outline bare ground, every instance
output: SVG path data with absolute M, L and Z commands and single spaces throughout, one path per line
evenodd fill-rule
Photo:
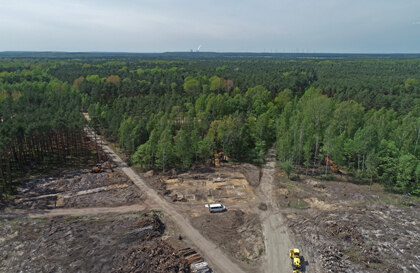
M 172 243 L 176 240 L 172 230 L 165 230 L 165 226 L 155 214 L 146 214 L 142 212 L 152 207 L 146 195 L 135 186 L 117 167 L 115 172 L 91 173 L 87 170 L 79 170 L 65 171 L 53 176 L 43 176 L 30 179 L 20 186 L 17 194 L 0 212 L 0 272 L 171 272 L 190 272 L 186 260 L 176 254 L 176 250 Z
M 203 233 L 206 237 L 210 239 L 222 248 L 226 253 L 230 253 L 232 257 L 241 262 L 248 265 L 248 269 L 258 270 L 258 266 L 257 261 L 261 260 L 264 247 L 261 231 L 259 218 L 257 214 L 247 213 L 240 210 L 228 210 L 227 212 L 211 214 L 208 213 L 192 218 L 191 224 Z
M 209 167 L 203 167 L 185 172 L 173 170 L 162 173 L 150 172 L 143 174 L 149 186 L 153 188 L 179 212 L 186 218 L 190 220 L 192 225 L 209 240 L 222 249 L 227 256 L 240 265 L 243 270 L 249 272 L 259 272 L 263 258 L 264 244 L 258 208 L 259 200 L 256 193 L 260 180 L 260 168 L 250 164 L 225 164 L 219 168 Z M 228 209 L 227 213 L 212 214 L 205 208 L 204 203 L 222 202 Z
M 0 272 L 7 272 L 142 272 L 188 272 L 186 261 L 176 255 L 174 249 L 161 239 L 165 227 L 154 214 L 146 215 L 139 213 L 129 213 L 127 214 L 110 214 L 98 216 L 66 217 L 2 220 L 0 222 Z
M 162 211 L 166 215 L 168 216 L 182 233 L 182 235 L 189 239 L 193 243 L 196 248 L 215 270 L 217 272 L 241 273 L 244 272 L 238 265 L 230 260 L 227 255 L 220 250 L 214 243 L 204 237 L 198 230 L 193 227 L 185 216 L 176 211 L 176 210 L 171 204 L 161 197 L 160 197 L 156 191 L 149 187 L 143 179 L 118 156 L 108 145 L 104 145 L 103 147 L 108 156 L 131 180 L 139 188 L 141 192 L 144 192 L 153 203 L 155 208 Z
M 275 198 L 273 198 L 273 187 L 275 171 L 275 153 L 274 149 L 270 149 L 267 155 L 265 164 L 262 171 L 262 175 L 259 190 L 260 199 L 266 207 L 260 214 L 262 221 L 262 225 L 265 247 L 265 262 L 263 268 L 263 272 L 267 273 L 276 272 L 291 272 L 292 268 L 288 256 L 288 249 L 298 247 L 292 243 L 292 240 L 285 222 L 282 213 L 279 209 Z
M 319 182 L 310 177 L 302 176 L 300 181 L 289 181 L 281 174 L 276 178 L 279 186 L 276 190 L 278 205 L 284 208 L 287 218 L 286 222 L 309 261 L 308 272 L 353 272 L 420 272 L 420 258 L 418 250 L 420 243 L 420 202 L 416 199 L 388 193 L 378 186 L 358 185 L 346 182 Z
M 18 209 L 45 209 L 83 207 L 99 206 L 104 207 L 128 205 L 135 204 L 144 201 L 145 197 L 129 179 L 117 169 L 113 172 L 91 173 L 89 169 L 80 170 L 65 171 L 55 176 L 42 177 L 31 179 L 25 182 L 17 188 L 17 193 L 9 203 L 8 208 L 12 207 Z
M 148 208 L 146 204 L 135 204 L 135 205 L 112 207 L 99 207 L 77 208 L 68 208 L 62 209 L 58 208 L 56 209 L 34 210 L 13 209 L 7 208 L 0 214 L 0 219 L 27 218 L 53 217 L 60 216 L 80 216 L 97 215 L 111 213 L 123 213 L 143 211 Z
M 0 272 L 170 272 L 183 269 L 184 261 L 175 254 L 173 237 L 181 233 L 189 245 L 194 245 L 218 272 L 291 272 L 288 248 L 296 247 L 301 249 L 306 261 L 306 272 L 420 272 L 418 249 L 420 242 L 420 203 L 418 199 L 385 193 L 380 187 L 350 184 L 344 177 L 337 177 L 342 182 L 321 182 L 303 175 L 296 181 L 291 181 L 275 170 L 274 150 L 270 150 L 261 172 L 256 166 L 230 165 L 219 168 L 198 169 L 187 173 L 171 173 L 152 175 L 149 186 L 111 150 L 104 146 L 109 155 L 119 167 L 114 173 L 91 174 L 89 170 L 69 171 L 56 176 L 35 178 L 22 185 L 17 195 L 5 210 L 0 211 L 0 266 Z M 146 216 L 135 212 L 149 208 L 157 209 L 165 221 L 175 224 L 164 237 L 159 227 L 149 229 L 150 224 L 140 222 Z M 228 205 L 228 213 L 210 215 L 202 204 L 219 200 Z M 142 237 L 144 232 L 152 230 L 153 234 Z M 164 198 L 158 195 L 150 186 L 151 184 Z

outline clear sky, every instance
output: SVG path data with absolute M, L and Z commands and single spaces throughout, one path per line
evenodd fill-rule
M 96 51 L 149 52 L 182 51 L 196 50 L 202 44 L 201 51 L 232 52 L 304 52 L 308 53 L 323 52 L 352 53 L 420 53 L 420 0 L 248 0 L 99 0 L 0 0 L 0 51 Z

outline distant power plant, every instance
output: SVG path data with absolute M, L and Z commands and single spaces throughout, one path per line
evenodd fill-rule
M 196 50 L 195 52 L 193 49 L 190 49 L 190 51 L 191 53 L 196 52 L 200 52 L 200 47 L 201 49 L 202 45 L 199 45 L 197 49 Z

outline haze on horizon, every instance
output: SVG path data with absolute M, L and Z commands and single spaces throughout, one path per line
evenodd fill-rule
M 292 52 L 313 53 L 322 52 L 345 53 L 420 53 L 420 0 L 403 0 L 399 1 L 387 0 L 299 0 L 265 0 L 261 1 L 245 0 L 240 1 L 228 0 L 199 1 L 181 0 L 123 0 L 119 1 L 99 0 L 65 0 L 61 1 L 45 0 L 32 1 L 28 0 L 14 1 L 0 0 L 0 51 L 72 51 L 151 52 L 182 51 L 196 50 L 202 44 L 201 51 L 228 52 Z

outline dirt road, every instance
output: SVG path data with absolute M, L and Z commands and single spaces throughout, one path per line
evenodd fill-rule
M 143 204 L 134 204 L 136 205 L 113 207 L 101 207 L 77 208 L 49 209 L 36 211 L 32 210 L 25 210 L 19 209 L 9 210 L 7 209 L 0 215 L 0 219 L 15 218 L 27 217 L 28 218 L 50 217 L 63 216 L 82 216 L 102 214 L 109 213 L 125 213 L 146 210 L 147 206 Z
M 288 249 L 294 247 L 291 240 L 284 222 L 283 216 L 273 200 L 272 192 L 275 169 L 275 149 L 270 149 L 266 158 L 266 163 L 263 168 L 263 174 L 261 178 L 259 191 L 260 199 L 267 204 L 268 209 L 261 214 L 266 257 L 264 265 L 264 273 L 283 272 L 292 272 L 292 268 L 290 264 L 290 260 L 288 257 Z
M 195 229 L 186 218 L 175 210 L 173 206 L 157 194 L 154 189 L 150 188 L 140 176 L 131 168 L 107 145 L 103 143 L 103 149 L 114 164 L 118 165 L 121 169 L 133 182 L 141 191 L 146 193 L 148 198 L 155 203 L 154 208 L 162 211 L 165 215 L 170 217 L 173 221 L 183 233 L 182 235 L 192 241 L 201 254 L 214 270 L 215 272 L 222 273 L 245 273 L 238 265 L 234 263 L 212 242 L 208 240 Z

